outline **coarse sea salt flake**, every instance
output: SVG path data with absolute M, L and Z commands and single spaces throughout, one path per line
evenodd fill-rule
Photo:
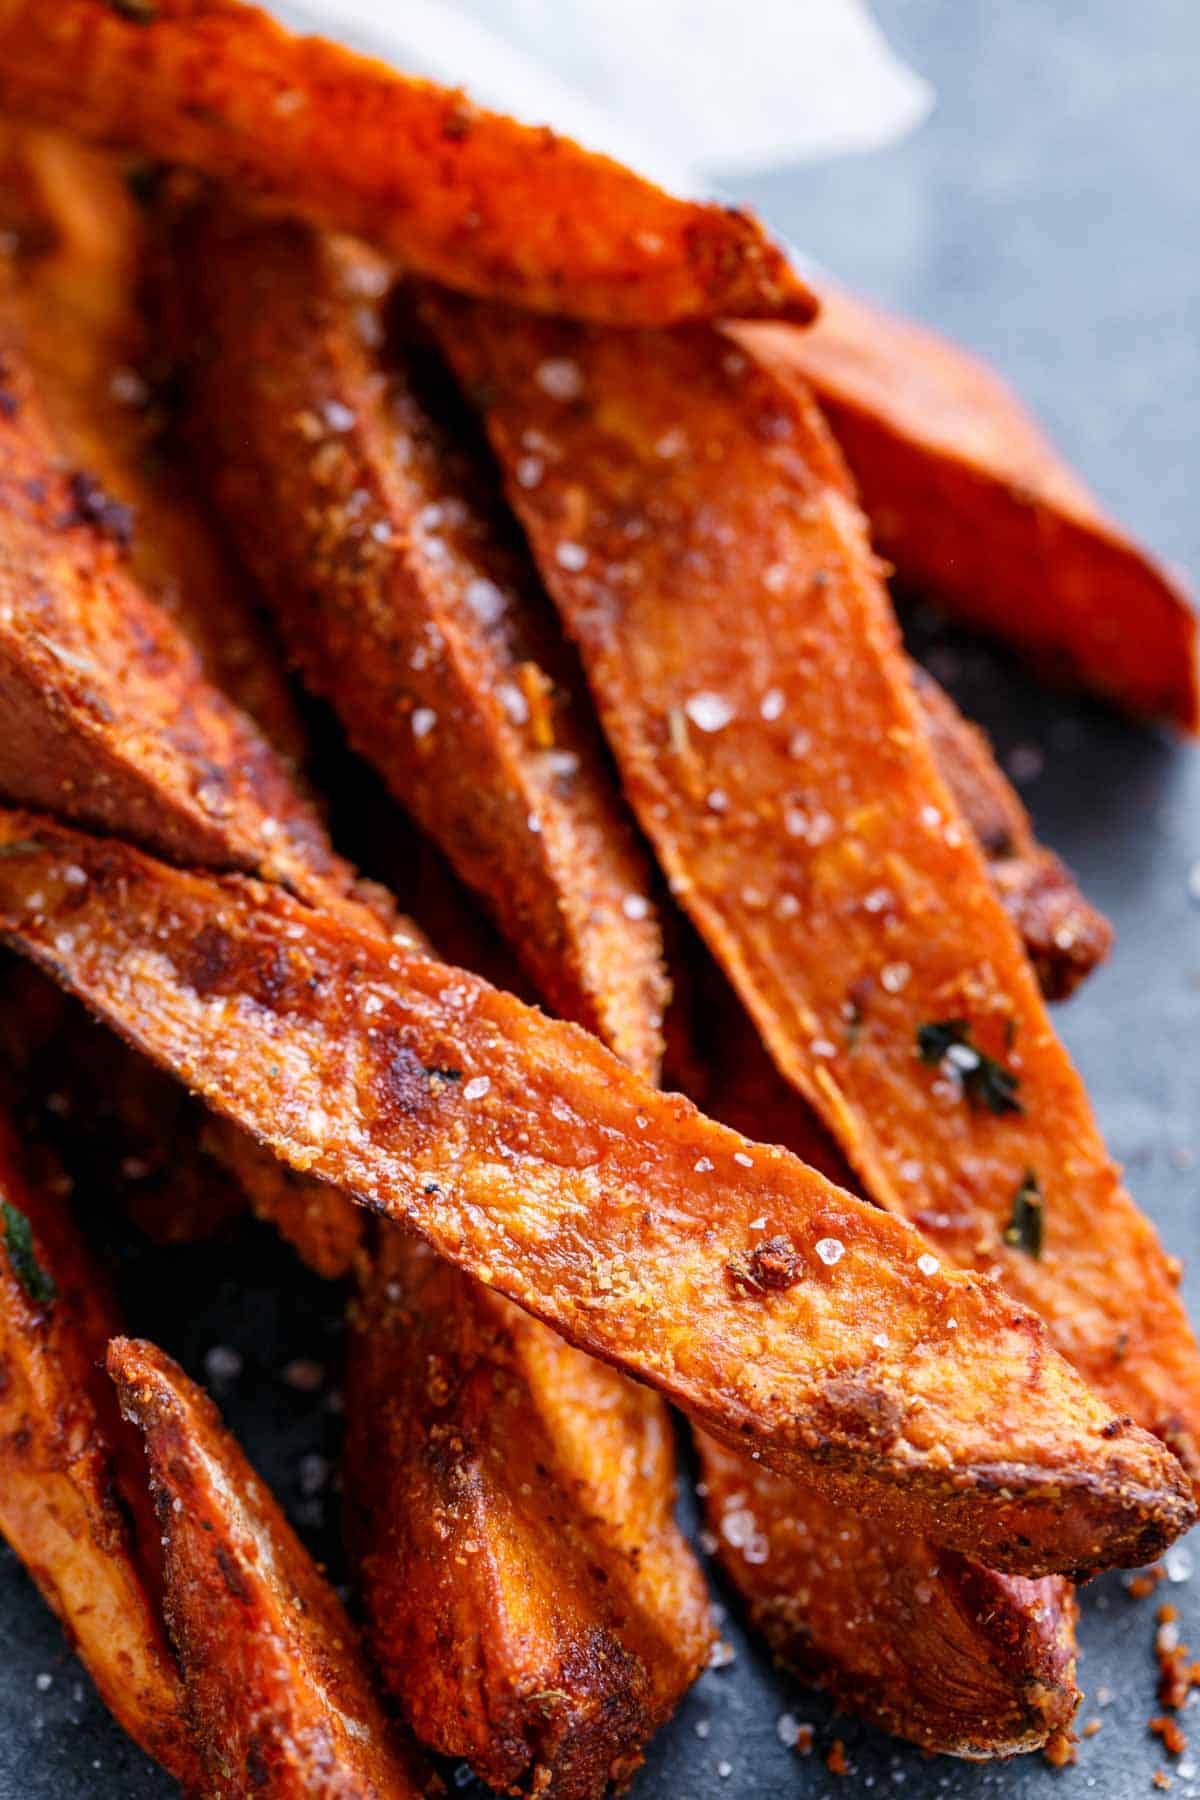
M 587 565 L 588 553 L 584 545 L 571 541 L 565 541 L 558 544 L 555 549 L 555 558 L 560 567 L 570 572 L 579 572 Z
M 930 1253 L 924 1253 L 917 1260 L 917 1266 L 920 1272 L 929 1277 L 938 1273 L 940 1266 L 939 1260 Z
M 538 386 L 551 398 L 564 402 L 576 399 L 582 394 L 584 384 L 582 372 L 578 364 L 569 358 L 548 358 L 537 367 L 534 378 Z
M 495 623 L 504 613 L 506 601 L 503 591 L 492 581 L 484 577 L 476 577 L 468 582 L 465 592 L 466 602 L 481 624 L 488 625 Z
M 694 1171 L 698 1173 L 707 1173 L 712 1171 L 714 1167 L 713 1163 L 707 1156 L 701 1156 L 694 1164 Z
M 622 911 L 625 917 L 632 921 L 639 921 L 648 917 L 651 909 L 649 900 L 644 896 L 637 894 L 627 894 L 622 901 Z
M 746 1153 L 740 1151 L 734 1153 L 733 1160 L 742 1167 L 749 1168 L 753 1168 L 753 1159 Z
M 491 1084 L 488 1076 L 476 1076 L 469 1080 L 462 1089 L 464 1099 L 471 1101 L 483 1098 L 489 1092 Z
M 839 1239 L 831 1237 L 819 1239 L 815 1247 L 817 1256 L 827 1266 L 833 1267 L 841 1260 L 845 1253 L 845 1246 Z
M 778 688 L 770 688 L 763 696 L 760 702 L 759 711 L 763 720 L 768 722 L 776 720 L 782 715 L 785 705 L 785 696 L 782 690 Z
M 709 691 L 700 691 L 689 697 L 684 706 L 687 716 L 697 728 L 706 733 L 715 733 L 727 726 L 735 716 L 736 708 L 725 696 Z
M 412 732 L 415 739 L 420 740 L 429 735 L 437 724 L 437 714 L 433 709 L 426 707 L 419 707 L 412 713 L 411 724 Z

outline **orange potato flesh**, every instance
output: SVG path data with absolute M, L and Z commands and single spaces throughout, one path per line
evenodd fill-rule
M 428 1783 L 375 1700 L 350 1620 L 205 1396 L 169 1358 L 150 1344 L 117 1336 L 108 1348 L 108 1364 L 124 1415 L 142 1435 L 163 1538 L 167 1617 L 204 1766 L 205 1792 L 217 1800 L 242 1800 L 248 1792 L 282 1800 L 321 1796 L 328 1800 L 406 1800 L 425 1791 Z
M 144 224 L 114 158 L 61 135 L 0 125 L 0 223 L 14 232 L 15 246 L 7 261 L 11 302 L 40 404 L 45 408 L 61 452 L 133 515 L 128 568 L 147 593 L 170 612 L 199 653 L 207 676 L 257 723 L 272 745 L 296 764 L 304 757 L 304 735 L 285 677 L 251 608 L 245 578 L 227 557 L 181 476 L 177 447 L 164 442 L 164 421 L 149 381 L 162 350 L 148 332 L 138 295 L 148 257 Z
M 740 340 L 782 376 L 814 388 L 856 478 L 877 546 L 903 581 L 965 621 L 1010 641 L 1045 668 L 1095 689 L 1132 712 L 1163 718 L 1188 732 L 1200 730 L 1200 672 L 1195 611 L 1186 587 L 1107 518 L 1089 492 L 1048 443 L 1035 422 L 990 367 L 938 335 L 822 282 L 820 323 L 812 333 L 752 328 Z
M 1001 1575 L 927 1541 L 877 1529 L 850 1509 L 836 1506 L 702 1435 L 698 1438 L 708 1519 L 725 1570 L 745 1600 L 751 1622 L 779 1660 L 804 1680 L 827 1689 L 839 1707 L 930 1751 L 981 1760 L 1036 1749 L 1069 1724 L 1081 1697 L 1075 1684 L 1074 1597 L 1069 1583 L 1054 1575 L 1037 1580 Z
M 490 468 L 478 462 L 458 421 L 439 404 L 436 354 L 429 346 L 387 345 L 378 297 L 390 286 L 385 266 L 355 246 L 292 223 L 244 219 L 218 211 L 182 219 L 179 286 L 195 305 L 199 460 L 227 523 L 275 608 L 282 635 L 309 684 L 334 705 L 353 743 L 486 901 L 551 1009 L 592 1029 L 650 1080 L 657 1075 L 666 989 L 659 930 L 647 895 L 651 880 L 591 721 L 584 685 L 509 519 Z
M 493 1788 L 552 1792 L 562 1800 L 600 1796 L 639 1766 L 642 1747 L 705 1664 L 712 1639 L 707 1592 L 698 1567 L 673 1521 L 674 1461 L 670 1421 L 658 1398 L 568 1345 L 509 1302 L 465 1277 L 400 1228 L 385 1227 L 365 1291 L 352 1311 L 347 1373 L 346 1489 L 374 1660 L 420 1739 L 445 1754 L 465 1758 Z
M 154 1527 L 139 1547 L 129 1521 L 149 1511 L 135 1487 L 141 1471 L 128 1465 L 130 1445 L 101 1371 L 106 1341 L 119 1326 L 104 1283 L 77 1234 L 51 1174 L 39 1180 L 26 1173 L 12 1124 L 0 1118 L 0 1199 L 6 1209 L 0 1235 L 0 1527 L 58 1617 L 107 1706 L 134 1740 L 191 1791 L 198 1787 L 199 1771 L 186 1725 L 179 1679 L 157 1613 L 148 1547 L 155 1542 Z M 22 1219 L 31 1231 L 32 1263 L 13 1249 Z
M 1195 1516 L 1184 1471 L 1157 1440 L 1112 1413 L 1051 1348 L 1038 1321 L 986 1281 L 941 1267 L 908 1225 L 854 1199 L 782 1151 L 752 1144 L 636 1078 L 586 1032 L 542 1015 L 466 973 L 312 911 L 275 887 L 175 870 L 135 850 L 26 814 L 6 813 L 0 826 L 0 929 L 125 1036 L 292 1166 L 343 1188 L 377 1211 L 416 1227 L 435 1249 L 590 1351 L 657 1387 L 709 1430 L 833 1496 L 1016 1573 L 1075 1572 L 1150 1559 Z
M 615 323 L 666 324 L 691 317 L 812 316 L 812 297 L 752 216 L 732 209 L 679 200 L 604 156 L 588 153 L 570 140 L 477 108 L 462 93 L 402 75 L 317 37 L 294 37 L 258 9 L 229 0 L 155 0 L 136 11 L 99 0 L 3 0 L 0 4 L 0 109 L 18 118 L 68 129 L 88 138 L 195 168 L 331 226 L 371 240 L 422 275 L 541 310 L 570 311 Z
M 1083 1086 L 1052 1029 L 1030 966 L 930 753 L 893 617 L 834 443 L 813 401 L 771 377 L 716 332 L 616 333 L 547 321 L 444 296 L 431 303 L 440 338 L 465 384 L 485 397 L 488 426 L 544 578 L 578 644 L 626 791 L 678 897 L 740 994 L 781 1072 L 813 1105 L 876 1202 L 914 1223 L 947 1261 L 999 1275 L 1008 1293 L 1039 1313 L 1060 1352 L 1120 1410 L 1163 1437 L 1200 1475 L 1200 1356 L 1177 1291 L 1177 1273 L 1126 1192 L 1099 1136 Z M 969 1039 L 949 1058 L 929 1067 L 919 1053 L 921 1029 L 956 1020 Z M 538 433 L 545 467 L 536 486 L 512 478 L 527 433 Z M 1022 1238 L 1020 1210 L 1030 1177 L 1038 1184 L 1040 1254 Z M 574 399 L 556 399 L 537 377 L 549 359 L 572 366 Z
M 1085 899 L 1069 870 L 1054 853 L 1038 843 L 1027 811 L 996 763 L 985 735 L 961 716 L 953 701 L 928 674 L 917 668 L 916 694 L 926 734 L 940 771 L 986 857 L 992 882 L 1022 939 L 1044 996 L 1050 1000 L 1065 1000 L 1110 951 L 1113 935 L 1111 924 Z

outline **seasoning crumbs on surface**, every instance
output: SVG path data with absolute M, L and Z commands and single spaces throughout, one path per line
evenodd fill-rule
M 825 1760 L 826 1766 L 830 1773 L 839 1776 L 847 1776 L 850 1772 L 850 1766 L 846 1754 L 844 1742 L 839 1738 L 835 1738 Z
M 1077 1761 L 1077 1746 L 1074 1733 L 1069 1730 L 1060 1728 L 1053 1733 L 1044 1746 L 1042 1753 L 1044 1758 L 1053 1768 L 1060 1769 L 1074 1765 Z

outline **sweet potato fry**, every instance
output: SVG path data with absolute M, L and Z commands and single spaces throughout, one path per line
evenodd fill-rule
M 812 297 L 753 217 L 737 210 L 679 200 L 604 156 L 588 153 L 570 140 L 475 107 L 463 93 L 407 77 L 316 37 L 294 37 L 258 9 L 229 0 L 149 0 L 133 8 L 110 0 L 61 0 L 51 9 L 34 0 L 4 0 L 0 7 L 0 109 L 18 118 L 72 130 L 84 137 L 196 168 L 329 225 L 369 239 L 422 275 L 527 306 L 621 323 L 665 324 L 691 317 L 812 316 Z
M 1056 855 L 1037 841 L 1027 810 L 996 764 L 985 735 L 963 717 L 950 697 L 924 669 L 915 669 L 917 699 L 927 736 L 941 774 L 986 857 L 992 882 L 1019 932 L 1046 999 L 1065 1000 L 1110 951 L 1113 935 L 1111 924 L 1083 896 L 1070 872 Z
M 722 1564 L 747 1602 L 749 1617 L 778 1659 L 806 1681 L 828 1689 L 838 1706 L 933 1752 L 983 1759 L 1037 1749 L 1057 1730 L 1068 1727 L 1081 1695 L 1075 1685 L 1074 1598 L 1070 1584 L 1055 1576 L 1034 1580 L 997 1574 L 953 1552 L 937 1551 L 929 1542 L 884 1530 L 699 1434 L 707 1513 Z
M 348 1616 L 217 1415 L 211 1401 L 156 1346 L 117 1336 L 109 1346 L 108 1363 L 125 1417 L 142 1433 L 163 1536 L 168 1627 L 180 1661 L 190 1717 L 199 1743 L 208 1792 L 217 1800 L 240 1800 L 249 1792 L 281 1800 L 320 1795 L 329 1800 L 405 1800 L 426 1790 L 416 1759 L 390 1726 L 375 1698 Z
M 386 1216 L 413 1225 L 441 1254 L 533 1312 L 574 1343 L 656 1386 L 714 1433 L 860 1507 L 1014 1572 L 1077 1571 L 1150 1559 L 1195 1516 L 1184 1472 L 1159 1442 L 1100 1403 L 1052 1349 L 1035 1318 L 982 1280 L 942 1268 L 908 1226 L 856 1200 L 783 1152 L 745 1140 L 638 1079 L 586 1032 L 529 1008 L 468 974 L 308 908 L 275 886 L 179 871 L 128 847 L 19 812 L 0 820 L 0 931 L 122 1033 L 293 1166 L 341 1187 Z
M 347 1369 L 346 1488 L 374 1659 L 422 1742 L 469 1762 L 493 1788 L 552 1792 L 562 1800 L 601 1795 L 640 1764 L 642 1747 L 705 1664 L 712 1635 L 704 1580 L 673 1520 L 674 1466 L 671 1426 L 658 1398 L 568 1345 L 512 1304 L 468 1279 L 403 1229 L 386 1227 L 363 1295 L 353 1310 Z
M 434 305 L 440 336 L 467 386 L 484 394 L 489 427 L 541 570 L 577 642 L 630 799 L 680 900 L 738 990 L 782 1073 L 814 1106 L 877 1203 L 915 1223 L 949 1261 L 1001 1275 L 1007 1291 L 1040 1314 L 1059 1350 L 1121 1410 L 1168 1441 L 1200 1476 L 1200 1355 L 1178 1295 L 1176 1273 L 1105 1151 L 1080 1080 L 1053 1033 L 1031 969 L 930 755 L 890 608 L 830 435 L 812 399 L 774 379 L 716 332 L 616 333 L 548 321 L 445 296 Z M 537 486 L 513 477 L 526 433 L 538 432 L 545 463 Z M 572 400 L 556 399 L 537 378 L 549 358 L 575 370 Z
M 124 572 L 113 539 L 124 535 L 126 516 L 81 473 L 64 472 L 15 342 L 5 333 L 0 418 L 0 668 L 0 790 L 11 798 L 55 809 L 97 828 L 127 833 L 173 857 L 221 868 L 238 867 L 284 881 L 318 902 L 366 918 L 369 911 L 354 895 L 352 872 L 333 855 L 317 817 L 295 791 L 289 772 L 242 713 L 206 682 L 187 639 Z
M 1051 1576 L 1035 1582 L 1003 1575 L 825 1500 L 808 1485 L 773 1474 L 701 1433 L 697 1437 L 703 1475 L 700 1490 L 719 1559 L 774 1653 L 805 1680 L 830 1690 L 839 1705 L 934 1752 L 982 1758 L 1033 1749 L 1069 1723 L 1079 1696 L 1074 1684 L 1074 1605 L 1069 1584 Z M 701 949 L 688 959 L 703 1033 L 706 1108 L 724 1123 L 783 1144 L 831 1178 L 854 1185 L 838 1150 L 808 1107 L 771 1064 L 749 1017 Z
M 591 721 L 584 684 L 507 513 L 487 462 L 474 460 L 463 410 L 431 347 L 387 347 L 378 298 L 389 286 L 387 269 L 368 253 L 300 225 L 211 213 L 182 220 L 180 288 L 193 298 L 203 364 L 198 378 L 200 455 L 223 515 L 274 606 L 283 636 L 310 685 L 335 706 L 353 742 L 486 902 L 552 1009 L 589 1027 L 648 1079 L 658 1074 L 665 990 L 660 934 L 647 893 L 652 882 Z
M 199 1771 L 184 1716 L 180 1682 L 157 1613 L 150 1567 L 142 1559 L 155 1534 L 136 1543 L 130 1517 L 148 1513 L 140 1471 L 127 1460 L 130 1447 L 102 1369 L 107 1339 L 118 1327 L 106 1285 L 77 1235 L 51 1175 L 31 1179 L 8 1119 L 0 1119 L 0 1368 L 0 1529 L 57 1615 L 107 1706 L 127 1732 L 191 1791 L 199 1786 Z
M 931 331 L 886 313 L 822 280 L 820 323 L 812 333 L 752 329 L 741 341 L 785 378 L 812 384 L 856 476 L 877 546 L 905 582 L 966 621 L 1012 642 L 1050 672 L 1068 675 L 1133 711 L 1167 719 L 1187 732 L 1200 729 L 1200 673 L 1195 612 L 1184 586 L 1116 526 L 1045 439 L 1035 422 L 991 368 Z
M 208 678 L 256 721 L 269 741 L 295 764 L 304 760 L 304 735 L 280 662 L 252 610 L 245 577 L 224 553 L 188 488 L 152 385 L 161 351 L 149 336 L 139 297 L 148 255 L 143 219 L 113 158 L 58 134 L 0 124 L 0 224 L 13 231 L 16 246 L 8 260 L 10 298 L 37 394 L 70 467 L 80 470 L 129 515 L 128 567 L 144 589 L 173 615 L 199 653 Z

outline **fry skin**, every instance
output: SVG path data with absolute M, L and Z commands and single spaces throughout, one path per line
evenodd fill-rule
M 698 1438 L 708 1519 L 726 1572 L 746 1601 L 749 1617 L 777 1658 L 806 1682 L 827 1689 L 838 1706 L 930 1751 L 979 1760 L 1035 1750 L 1070 1723 L 1081 1696 L 1075 1684 L 1074 1599 L 1070 1584 L 1053 1575 L 1036 1581 L 1000 1574 L 922 1540 L 879 1530 L 849 1509 L 836 1506 L 700 1434 Z
M 1195 1516 L 1188 1481 L 1157 1439 L 1112 1414 L 1052 1350 L 1038 1321 L 987 1282 L 940 1267 L 911 1228 L 848 1195 L 781 1151 L 754 1145 L 640 1081 L 585 1031 L 545 1016 L 469 975 L 309 909 L 276 887 L 175 870 L 122 843 L 99 840 L 28 814 L 6 813 L 0 825 L 0 931 L 127 1037 L 288 1163 L 415 1227 L 437 1251 L 586 1349 L 658 1388 L 714 1434 L 860 1508 L 1015 1573 L 1075 1572 L 1150 1560 Z
M 164 439 L 165 419 L 152 391 L 161 350 L 148 331 L 140 299 L 149 253 L 145 224 L 114 158 L 62 135 L 0 124 L 0 223 L 14 232 L 15 247 L 7 258 L 8 292 L 37 395 L 70 467 L 81 470 L 130 515 L 129 569 L 146 592 L 169 611 L 198 651 L 208 678 L 256 722 L 273 747 L 295 765 L 305 758 L 305 736 L 279 660 L 252 610 L 245 577 L 224 553 L 182 476 L 177 447 Z
M 577 643 L 629 798 L 679 899 L 750 1011 L 776 1064 L 831 1129 L 873 1200 L 913 1223 L 947 1261 L 999 1276 L 1007 1293 L 1039 1313 L 1060 1352 L 1121 1411 L 1164 1438 L 1200 1476 L 1200 1356 L 1177 1291 L 1177 1274 L 1104 1149 L 1082 1083 L 1053 1032 L 1030 966 L 930 754 L 888 601 L 834 443 L 817 407 L 712 332 L 613 333 L 533 318 L 441 295 L 432 306 L 440 338 L 468 389 L 485 394 L 488 426 L 544 579 Z M 513 479 L 523 435 L 533 430 L 545 445 L 544 473 L 535 487 Z M 549 357 L 575 367 L 575 399 L 555 400 L 536 378 Z
M 182 1670 L 188 1706 L 212 1800 L 242 1800 L 249 1792 L 275 1800 L 320 1796 L 333 1800 L 408 1800 L 427 1789 L 415 1759 L 388 1723 L 374 1695 L 346 1613 L 221 1421 L 211 1401 L 155 1345 L 116 1336 L 106 1358 L 124 1416 L 142 1434 L 164 1546 L 167 1622 Z
M 258 9 L 229 0 L 157 0 L 134 11 L 105 0 L 3 0 L 0 4 L 0 110 L 19 118 L 64 128 L 94 140 L 192 167 L 316 221 L 364 237 L 424 276 L 540 310 L 573 312 L 613 323 L 667 324 L 692 317 L 812 316 L 812 297 L 751 214 L 674 198 L 616 163 L 544 128 L 527 126 L 473 105 L 463 93 L 405 76 L 317 37 L 294 37 Z
M 148 1558 L 154 1531 L 136 1544 L 130 1521 L 148 1513 L 141 1472 L 129 1459 L 130 1448 L 102 1368 L 107 1339 L 119 1328 L 107 1286 L 77 1234 L 51 1174 L 34 1181 L 25 1172 L 12 1124 L 0 1117 L 0 1200 L 5 1210 L 0 1245 L 0 1530 L 29 1570 L 113 1715 L 132 1738 L 190 1791 L 198 1791 L 200 1774 L 187 1727 L 177 1672 L 159 1620 Z
M 383 1228 L 369 1279 L 351 1315 L 346 1381 L 347 1438 L 345 1483 L 374 1660 L 420 1739 L 445 1754 L 464 1758 L 495 1789 L 554 1793 L 561 1800 L 595 1800 L 640 1765 L 642 1747 L 705 1665 L 713 1637 L 704 1579 L 674 1521 L 674 1455 L 670 1418 L 657 1397 L 568 1345 L 512 1304 L 467 1278 L 402 1229 Z
M 903 581 L 961 619 L 1013 643 L 1045 669 L 1091 687 L 1132 712 L 1166 720 L 1188 733 L 1200 729 L 1200 672 L 1195 611 L 1185 586 L 1106 517 L 1088 490 L 1048 443 L 1035 421 L 991 368 L 944 338 L 822 281 L 820 323 L 812 333 L 751 329 L 739 340 L 783 377 L 813 387 L 857 479 L 876 545 Z
M 217 210 L 182 220 L 180 286 L 194 303 L 200 363 L 196 380 L 198 456 L 223 516 L 275 608 L 281 633 L 310 686 L 335 706 L 351 740 L 489 906 L 551 1009 L 592 1029 L 641 1075 L 657 1078 L 666 987 L 659 927 L 647 897 L 652 878 L 611 777 L 581 678 L 511 523 L 492 473 L 444 401 L 460 406 L 431 346 L 387 342 L 378 298 L 390 285 L 387 269 L 367 252 L 298 224 L 240 218 Z
M 1053 1001 L 1066 999 L 1110 951 L 1114 933 L 1107 919 L 1090 904 L 1061 860 L 1037 841 L 1029 816 L 1016 792 L 997 766 L 984 733 L 963 717 L 948 694 L 924 670 L 914 666 L 916 693 L 925 731 L 940 772 L 985 855 L 993 885 L 1018 930 L 1044 996 Z

